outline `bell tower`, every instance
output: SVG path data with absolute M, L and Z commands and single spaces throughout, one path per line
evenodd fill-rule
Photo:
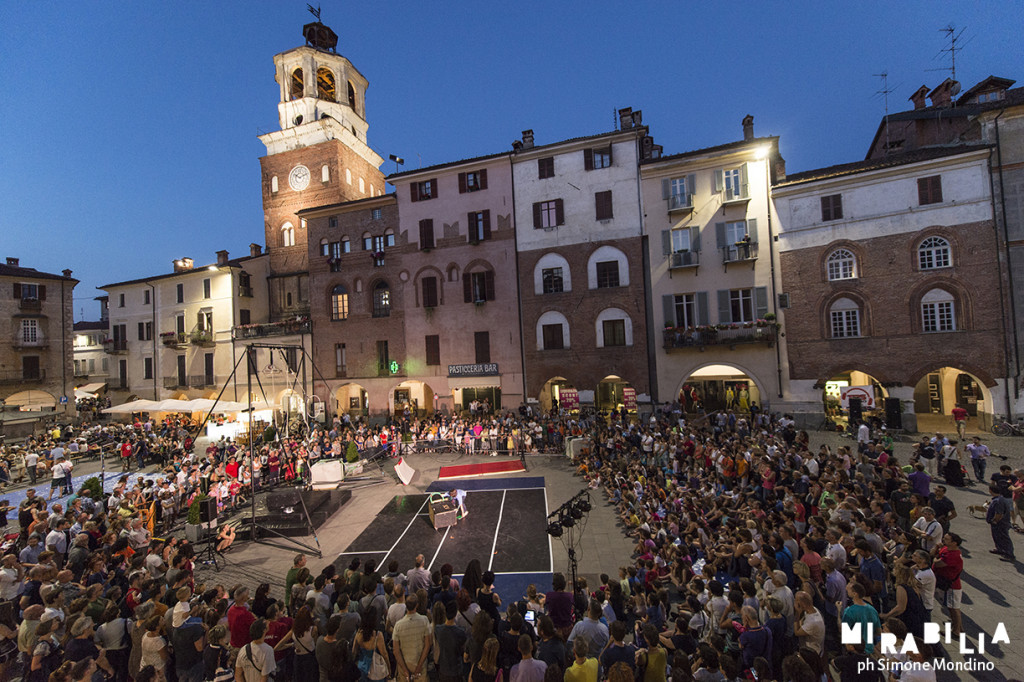
M 366 94 L 368 80 L 344 57 L 336 52 L 338 36 L 317 17 L 317 21 L 303 26 L 304 45 L 275 55 L 274 62 L 279 95 L 278 108 L 280 129 L 260 136 L 267 152 L 261 161 L 266 246 L 270 256 L 270 309 L 273 320 L 309 314 L 308 268 L 311 248 L 307 241 L 305 223 L 296 215 L 301 210 L 380 195 L 385 192 L 384 176 L 379 169 L 384 160 L 367 145 Z

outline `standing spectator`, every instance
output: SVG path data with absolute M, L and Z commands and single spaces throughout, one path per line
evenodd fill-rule
M 152 666 L 156 669 L 161 677 L 165 677 L 166 664 L 170 654 L 166 640 L 160 633 L 163 619 L 157 615 L 153 615 L 145 623 L 145 634 L 142 638 L 141 645 L 140 667 Z
M 204 680 L 211 682 L 229 682 L 234 680 L 234 675 L 228 666 L 229 662 L 229 654 L 226 642 L 228 632 L 224 625 L 216 625 L 209 630 L 207 637 L 207 644 L 203 652 Z
M 568 644 L 572 646 L 577 638 L 583 637 L 589 646 L 588 657 L 597 659 L 601 654 L 609 640 L 609 627 L 600 622 L 602 611 L 600 603 L 596 600 L 590 600 L 587 616 L 575 624 L 567 640 Z
M 978 482 L 984 482 L 987 459 L 991 454 L 990 448 L 982 443 L 980 437 L 975 436 L 972 443 L 967 445 L 966 448 L 970 455 L 971 464 Z
M 285 606 L 288 607 L 291 599 L 291 587 L 295 584 L 298 573 L 305 566 L 307 561 L 305 555 L 300 553 L 296 555 L 293 561 L 293 567 L 289 569 L 286 575 L 285 586 Z
M 565 577 L 561 572 L 553 574 L 552 580 L 552 591 L 545 594 L 545 608 L 554 625 L 556 633 L 565 641 L 574 627 L 574 603 L 572 594 L 565 591 L 567 586 Z
M 458 612 L 456 602 L 448 602 L 445 606 L 445 622 L 434 626 L 434 638 L 438 652 L 437 667 L 440 682 L 461 682 L 463 657 L 466 642 L 468 638 L 466 632 L 454 623 Z M 530 640 L 530 650 L 532 653 L 532 640 Z M 531 679 L 525 682 L 539 682 Z M 529 636 L 525 635 L 529 641 Z
M 414 593 L 410 593 L 406 600 L 407 614 L 395 625 L 393 640 L 393 644 L 399 682 L 423 682 L 426 677 L 426 662 L 430 647 L 431 639 L 430 626 L 427 617 L 418 613 L 419 597 Z M 410 586 L 414 582 L 410 575 Z M 495 655 L 497 642 L 495 638 Z
M 240 586 L 235 589 L 233 596 L 234 603 L 227 611 L 227 623 L 230 634 L 230 645 L 234 648 L 238 649 L 249 643 L 251 630 L 256 618 L 248 608 L 249 588 Z M 260 634 L 261 638 L 265 633 L 265 624 Z
M 235 678 L 237 682 L 266 682 L 276 670 L 276 663 L 273 649 L 263 641 L 266 631 L 266 623 L 261 619 L 257 619 L 251 624 L 248 636 L 249 641 L 238 651 Z
M 990 524 L 991 532 L 995 548 L 989 552 L 1000 555 L 1000 560 L 1015 562 L 1014 548 L 1009 533 L 1011 525 L 1012 507 L 1010 500 L 1004 496 L 1002 490 L 994 484 L 989 486 L 991 498 L 986 515 L 986 522 Z

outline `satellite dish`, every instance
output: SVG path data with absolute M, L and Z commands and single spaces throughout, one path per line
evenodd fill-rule
M 954 80 L 951 84 L 951 92 L 952 96 L 957 96 L 961 91 L 961 82 Z

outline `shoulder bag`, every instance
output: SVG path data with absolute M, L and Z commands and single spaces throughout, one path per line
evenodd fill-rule
M 375 634 L 373 649 L 372 660 L 368 677 L 372 680 L 382 680 L 390 678 L 390 671 L 388 661 L 379 653 L 378 646 L 378 638 L 380 634 L 379 632 Z

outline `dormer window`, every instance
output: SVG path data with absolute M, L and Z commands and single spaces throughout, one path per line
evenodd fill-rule
M 978 104 L 998 101 L 1004 99 L 1004 90 L 995 90 L 990 92 L 980 93 L 977 97 Z

